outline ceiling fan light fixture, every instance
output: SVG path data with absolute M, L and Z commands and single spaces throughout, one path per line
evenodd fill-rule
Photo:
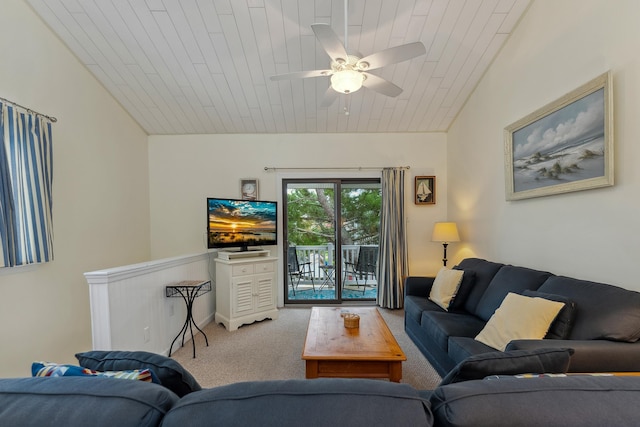
M 333 74 L 331 78 L 331 85 L 334 90 L 338 92 L 347 94 L 355 92 L 361 88 L 364 80 L 364 76 L 362 73 L 349 69 L 339 71 Z

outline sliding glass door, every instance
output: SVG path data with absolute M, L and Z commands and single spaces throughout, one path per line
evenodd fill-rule
M 379 179 L 289 179 L 283 180 L 284 222 L 285 245 L 283 257 L 286 261 L 285 303 L 335 303 L 348 300 L 375 300 L 377 293 L 377 281 L 375 275 L 379 237 L 381 198 Z
M 371 181 L 342 181 L 340 188 L 340 258 L 341 274 L 340 287 L 342 300 L 375 300 L 377 296 L 377 280 L 376 275 L 380 229 L 381 201 L 381 185 L 379 180 Z

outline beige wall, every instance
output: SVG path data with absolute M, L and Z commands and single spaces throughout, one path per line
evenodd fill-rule
M 87 271 L 145 260 L 149 258 L 147 136 L 103 88 L 21 0 L 3 0 L 0 21 L 3 35 L 0 39 L 0 96 L 58 118 L 58 122 L 53 125 L 54 167 L 53 211 L 54 219 L 54 262 L 23 268 L 0 269 L 0 377 L 30 375 L 31 361 L 40 360 L 74 363 L 74 352 L 88 350 L 91 346 L 91 331 L 87 284 L 82 274 Z
M 149 136 L 144 133 L 21 0 L 3 0 L 0 24 L 4 34 L 28 35 L 0 38 L 0 95 L 59 118 L 54 128 L 54 263 L 26 268 L 0 270 L 0 377 L 28 375 L 32 360 L 74 362 L 73 354 L 91 347 L 88 290 L 82 272 L 205 250 L 205 200 L 206 196 L 238 197 L 240 178 L 259 178 L 262 199 L 277 199 L 277 174 L 265 172 L 263 166 L 410 166 L 407 176 L 407 211 L 411 275 L 434 274 L 440 265 L 442 246 L 428 241 L 434 221 L 459 220 L 463 243 L 449 246 L 452 261 L 472 255 L 640 289 L 634 279 L 635 256 L 639 253 L 637 212 L 640 177 L 637 171 L 639 130 L 640 47 L 640 1 L 616 0 L 615 7 L 605 0 L 536 0 L 476 90 L 448 134 L 381 134 Z M 613 70 L 615 103 L 616 187 L 514 202 L 504 200 L 503 127 L 609 69 Z M 413 206 L 413 176 L 436 175 L 438 180 L 438 203 L 434 206 Z
M 448 133 L 449 214 L 461 224 L 468 243 L 457 248 L 456 258 L 475 255 L 497 261 L 543 269 L 556 273 L 615 284 L 640 291 L 637 275 L 637 257 L 640 252 L 640 223 L 637 218 L 640 210 L 640 176 L 637 164 L 640 159 L 640 123 L 638 119 L 640 92 L 640 2 L 633 0 L 604 1 L 600 0 L 535 0 Z M 614 84 L 615 168 L 615 186 L 606 188 L 511 202 L 504 201 L 503 128 L 608 70 L 612 70 Z
M 259 197 L 265 200 L 277 200 L 279 188 L 277 181 L 278 173 L 264 171 L 264 166 L 293 167 L 320 167 L 411 166 L 406 173 L 406 206 L 408 225 L 408 240 L 411 274 L 433 274 L 441 264 L 442 246 L 429 241 L 433 222 L 447 220 L 446 134 L 407 133 L 403 134 L 327 134 L 150 136 L 149 151 L 151 208 L 151 249 L 154 259 L 206 250 L 205 242 L 206 226 L 206 197 L 240 198 L 239 182 L 241 178 L 257 178 L 259 182 Z M 437 205 L 417 206 L 413 203 L 413 177 L 417 175 L 435 175 L 437 179 Z M 336 176 L 352 172 L 335 171 Z

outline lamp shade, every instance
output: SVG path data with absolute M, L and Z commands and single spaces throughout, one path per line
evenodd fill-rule
M 331 80 L 331 85 L 334 90 L 338 92 L 347 94 L 359 90 L 362 86 L 364 78 L 363 74 L 353 70 L 345 69 L 346 70 L 339 71 L 332 75 Z
M 458 230 L 455 222 L 436 222 L 434 226 L 432 234 L 432 241 L 437 242 L 449 243 L 450 242 L 456 242 L 460 241 Z

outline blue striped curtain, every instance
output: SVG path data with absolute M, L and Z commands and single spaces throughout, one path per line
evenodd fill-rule
M 406 240 L 406 229 L 404 217 L 404 169 L 396 168 L 390 168 L 382 170 L 382 201 L 380 247 L 377 276 L 379 285 L 378 284 L 377 304 L 382 307 L 393 309 L 402 308 L 404 301 L 403 295 L 404 289 L 403 277 L 408 274 L 408 262 Z
M 46 118 L 28 111 L 23 111 L 9 104 L 0 102 L 0 248 L 1 252 L 0 267 L 8 267 L 45 262 L 53 260 L 52 242 L 53 238 L 52 213 L 52 155 L 51 122 Z

